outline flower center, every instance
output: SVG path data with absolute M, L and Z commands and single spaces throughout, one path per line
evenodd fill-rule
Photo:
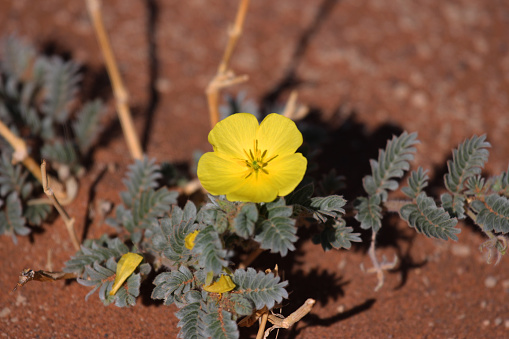
M 265 158 L 267 154 L 267 150 L 261 151 L 258 147 L 258 140 L 255 139 L 253 149 L 249 149 L 249 151 L 243 150 L 247 158 L 245 161 L 249 171 L 248 175 L 245 177 L 246 179 L 254 173 L 258 178 L 258 172 L 261 171 L 266 174 L 270 174 L 269 173 L 266 168 L 269 162 L 276 158 L 279 155 L 276 155 L 268 159 Z

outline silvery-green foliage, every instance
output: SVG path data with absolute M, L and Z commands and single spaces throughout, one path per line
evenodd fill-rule
M 488 160 L 489 152 L 487 148 L 491 147 L 490 143 L 486 142 L 486 135 L 474 136 L 461 144 L 457 149 L 453 150 L 453 159 L 448 161 L 447 165 L 449 171 L 444 178 L 446 188 L 452 193 L 458 194 L 463 192 L 466 181 L 470 178 L 480 174 L 485 162 Z
M 79 65 L 71 61 L 65 61 L 58 57 L 51 57 L 45 61 L 44 80 L 44 87 L 45 89 L 43 102 L 41 110 L 46 116 L 51 116 L 57 123 L 63 123 L 68 119 L 71 112 L 69 106 L 79 89 L 78 85 L 81 78 L 79 72 Z
M 417 231 L 426 235 L 427 236 L 446 240 L 450 239 L 457 240 L 456 234 L 460 233 L 460 229 L 456 228 L 455 227 L 458 221 L 456 218 L 452 218 L 443 208 L 435 206 L 436 204 L 432 198 L 426 196 L 425 192 L 421 192 L 416 198 L 414 203 L 410 203 L 403 206 L 400 210 L 400 215 L 411 227 L 415 227 Z
M 90 266 L 95 262 L 105 262 L 112 258 L 117 258 L 129 252 L 129 248 L 118 238 L 109 239 L 107 235 L 104 235 L 99 239 L 94 240 L 90 239 L 85 240 L 80 249 L 70 260 L 66 262 L 63 271 L 76 273 L 80 275 L 84 274 L 85 268 Z M 86 278 L 86 272 L 84 277 Z
M 472 203 L 472 207 L 477 214 L 476 223 L 480 225 L 485 231 L 493 231 L 505 234 L 509 232 L 509 201 L 506 197 L 495 194 L 490 194 L 482 199 L 473 201 Z
M 257 227 L 255 241 L 260 243 L 260 248 L 269 250 L 273 253 L 280 253 L 283 257 L 290 251 L 296 250 L 294 244 L 298 239 L 297 235 L 296 220 L 291 217 L 293 213 L 293 207 L 285 204 L 284 198 L 280 198 L 275 201 L 264 205 L 265 211 L 264 216 L 261 222 Z
M 168 216 L 161 218 L 156 226 L 151 228 L 151 232 L 152 242 L 155 250 L 163 256 L 178 264 L 185 263 L 191 259 L 191 251 L 185 247 L 185 238 L 199 226 L 195 223 L 196 217 L 196 206 L 189 200 L 183 210 L 177 206 L 173 206 L 169 218 Z
M 268 309 L 272 309 L 276 303 L 281 303 L 283 298 L 288 298 L 288 293 L 285 288 L 289 283 L 286 281 L 281 282 L 279 277 L 271 273 L 257 272 L 252 268 L 238 269 L 234 272 L 233 278 L 233 282 L 237 285 L 235 289 L 235 294 L 242 296 L 252 301 L 256 310 L 261 310 L 265 305 Z
M 401 178 L 410 167 L 409 161 L 413 160 L 416 149 L 414 145 L 418 144 L 417 133 L 411 133 L 403 132 L 399 137 L 394 136 L 392 140 L 388 141 L 385 150 L 379 150 L 378 162 L 371 158 L 370 162 L 372 174 L 363 178 L 363 186 L 369 197 L 363 197 L 357 198 L 354 202 L 354 206 L 358 212 L 355 218 L 360 222 L 363 229 L 373 229 L 374 233 L 380 229 L 381 225 L 382 212 L 381 204 L 387 201 L 388 195 L 388 190 L 394 191 L 399 187 L 399 183 L 393 179 Z
M 30 229 L 25 226 L 26 220 L 23 214 L 22 205 L 17 192 L 13 190 L 6 198 L 3 204 L 3 210 L 0 210 L 0 234 L 7 234 L 11 236 L 15 244 L 17 244 L 17 240 L 16 235 L 27 235 L 30 233 Z

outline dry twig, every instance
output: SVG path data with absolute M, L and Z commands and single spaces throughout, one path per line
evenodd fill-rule
M 40 270 L 38 271 L 34 271 L 28 268 L 23 270 L 20 274 L 18 282 L 12 291 L 13 292 L 19 287 L 23 286 L 30 281 L 34 280 L 42 282 L 53 281 L 65 279 L 76 279 L 77 277 L 75 273 L 57 272 L 52 272 Z
M 211 127 L 212 129 L 219 120 L 219 95 L 221 89 L 236 84 L 247 81 L 248 77 L 247 75 L 237 76 L 230 70 L 228 69 L 228 65 L 234 50 L 237 42 L 241 35 L 243 25 L 249 4 L 250 0 L 241 0 L 239 8 L 237 13 L 235 22 L 233 27 L 229 29 L 229 40 L 219 67 L 217 73 L 207 87 L 206 92 L 209 109 Z
M 54 206 L 60 215 L 62 217 L 67 229 L 72 242 L 76 250 L 80 249 L 79 241 L 78 241 L 74 226 L 74 222 L 75 222 L 74 218 L 70 218 L 66 211 L 61 205 L 58 200 L 53 193 L 52 189 L 49 187 L 48 178 L 46 170 L 46 162 L 47 161 L 43 160 L 41 166 L 42 180 L 42 184 L 44 192 L 51 201 Z
M 128 104 L 128 93 L 124 85 L 117 66 L 110 43 L 103 24 L 100 2 L 100 0 L 86 0 L 87 8 L 93 24 L 105 61 L 108 74 L 112 85 L 116 103 L 117 111 L 122 128 L 131 156 L 135 159 L 142 159 L 143 155 L 142 148 L 135 130 Z

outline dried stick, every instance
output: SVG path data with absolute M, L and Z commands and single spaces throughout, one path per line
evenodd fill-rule
M 13 163 L 22 162 L 26 168 L 30 171 L 37 180 L 42 184 L 42 177 L 40 169 L 38 164 L 29 156 L 25 141 L 13 134 L 5 124 L 0 120 L 0 133 L 9 143 L 13 147 L 14 151 L 13 158 Z
M 42 184 L 44 192 L 48 198 L 49 198 L 60 215 L 62 217 L 67 229 L 72 242 L 76 250 L 80 250 L 80 247 L 75 230 L 74 226 L 74 222 L 75 222 L 74 218 L 70 218 L 66 211 L 61 205 L 53 193 L 52 189 L 48 186 L 48 179 L 46 169 L 46 162 L 47 161 L 43 160 L 41 166 L 42 180 Z
M 211 127 L 212 129 L 219 120 L 219 93 L 221 89 L 232 85 L 247 81 L 248 77 L 245 75 L 236 77 L 234 73 L 228 70 L 228 65 L 234 50 L 237 42 L 241 35 L 243 25 L 249 4 L 250 0 L 241 0 L 240 4 L 233 27 L 229 29 L 229 40 L 216 75 L 211 81 L 207 87 L 206 92 L 209 109 Z
M 297 104 L 297 100 L 298 94 L 296 90 L 293 90 L 290 95 L 284 110 L 283 113 L 284 116 L 295 121 L 303 119 L 309 112 L 309 108 L 308 107 L 304 105 L 298 106 Z
M 268 311 L 264 313 L 263 314 L 260 319 L 260 323 L 256 338 L 257 339 L 263 339 L 264 337 L 264 332 L 266 325 L 268 317 Z
M 93 24 L 105 61 L 108 74 L 111 81 L 116 102 L 117 111 L 122 128 L 131 156 L 135 159 L 142 159 L 143 155 L 142 148 L 135 130 L 128 104 L 128 95 L 119 72 L 111 46 L 103 24 L 101 9 L 100 0 L 86 0 L 87 8 Z
M 286 318 L 282 318 L 276 315 L 272 314 L 268 314 L 268 321 L 274 325 L 265 331 L 265 334 L 263 338 L 267 338 L 271 331 L 279 328 L 288 329 L 310 312 L 316 301 L 310 298 L 305 301 L 305 303 L 294 312 Z
M 41 170 L 39 166 L 34 159 L 29 156 L 25 141 L 13 134 L 7 126 L 0 120 L 0 133 L 9 143 L 14 150 L 12 162 L 15 163 L 21 162 L 32 174 L 42 185 L 42 175 Z M 55 195 L 62 199 L 66 201 L 72 201 L 74 198 L 74 196 L 68 196 L 63 187 L 62 183 L 55 179 L 56 178 L 51 178 L 54 183 L 55 191 Z
M 34 271 L 28 268 L 23 270 L 20 274 L 18 282 L 12 291 L 13 292 L 19 287 L 23 286 L 30 281 L 34 280 L 42 282 L 53 281 L 65 279 L 76 279 L 77 275 L 74 273 L 56 272 L 42 271 L 44 270 Z

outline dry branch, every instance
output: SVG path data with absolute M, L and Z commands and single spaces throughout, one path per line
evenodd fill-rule
M 141 160 L 143 156 L 142 148 L 135 130 L 128 103 L 128 93 L 124 85 L 121 77 L 118 68 L 109 40 L 104 27 L 101 10 L 100 0 L 86 0 L 87 6 L 105 61 L 108 74 L 111 82 L 116 103 L 117 111 L 122 128 L 131 156 L 135 159 Z

